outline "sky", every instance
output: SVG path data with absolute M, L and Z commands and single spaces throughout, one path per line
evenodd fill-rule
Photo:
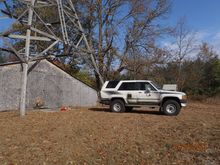
M 166 20 L 168 24 L 174 25 L 178 20 L 179 18 L 184 17 L 186 18 L 187 22 L 187 24 L 191 29 L 197 33 L 197 38 L 198 36 L 199 40 L 209 42 L 220 55 L 220 0 L 172 0 L 172 7 L 171 11 L 167 20 Z
M 178 20 L 182 17 L 185 17 L 187 21 L 188 26 L 197 33 L 197 38 L 202 41 L 205 41 L 211 44 L 218 53 L 219 55 L 220 53 L 220 0 L 171 0 L 172 4 L 172 7 L 171 11 L 167 17 L 166 21 L 165 19 L 166 24 L 171 25 L 175 25 Z M 0 17 L 0 32 L 1 32 L 8 29 L 10 24 L 13 21 L 2 19 Z M 1 9 L 1 4 L 0 7 Z
M 185 16 L 190 26 L 198 30 L 203 29 L 215 31 L 220 30 L 220 0 L 173 0 L 172 2 L 173 6 L 171 10 L 170 18 L 170 22 L 173 23 L 177 21 L 179 17 Z

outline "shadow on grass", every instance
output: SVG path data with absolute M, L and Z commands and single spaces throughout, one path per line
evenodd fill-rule
M 157 115 L 164 115 L 162 114 L 158 111 L 154 110 L 141 110 L 135 109 L 129 112 L 125 112 L 125 113 L 136 114 L 142 114 Z M 97 108 L 91 108 L 88 110 L 99 112 L 105 112 L 112 113 L 109 108 L 104 108 L 101 107 Z

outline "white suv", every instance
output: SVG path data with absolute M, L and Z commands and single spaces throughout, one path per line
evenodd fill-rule
M 175 116 L 173 115 L 178 115 L 182 107 L 185 107 L 187 102 L 186 99 L 187 98 L 185 93 L 181 92 L 173 91 L 166 91 L 159 88 L 154 82 L 145 80 L 124 80 L 122 81 L 106 81 L 103 86 L 100 93 L 100 103 L 104 104 L 109 105 L 112 112 L 121 112 L 130 111 L 135 107 L 139 107 L 143 105 L 150 105 L 151 107 L 158 106 L 160 107 L 160 112 L 161 112 L 166 115 Z

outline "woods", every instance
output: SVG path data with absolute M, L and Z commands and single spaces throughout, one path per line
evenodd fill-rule
M 148 79 L 156 81 L 160 84 L 169 83 L 173 83 L 178 84 L 179 90 L 186 92 L 193 96 L 203 95 L 208 96 L 214 96 L 220 92 L 220 63 L 219 54 L 217 54 L 211 43 L 200 41 L 196 32 L 188 26 L 186 18 L 180 18 L 175 26 L 168 25 L 166 22 L 171 12 L 172 4 L 170 0 L 83 0 L 79 1 L 73 0 L 77 10 L 90 45 L 93 49 L 96 62 L 97 62 L 99 71 L 105 80 L 132 79 Z M 101 85 L 97 76 L 85 55 L 73 51 L 71 57 L 65 57 L 52 59 L 73 75 L 100 89 Z M 53 23 L 56 28 L 56 13 L 53 11 L 47 11 L 42 9 L 41 15 L 46 19 Z M 0 57 L 1 62 L 17 60 L 14 55 L 7 55 L 3 52 Z M 58 54 L 68 54 L 72 49 L 64 44 L 62 52 L 54 48 L 52 51 Z M 16 3 L 10 7 L 16 12 L 21 12 L 21 6 Z M 22 34 L 22 29 L 15 23 L 11 29 L 16 30 Z M 35 46 L 40 50 L 44 50 L 45 44 L 41 42 Z M 56 32 L 58 36 L 61 34 L 61 29 L 57 28 Z M 20 41 L 13 43 L 16 47 L 19 47 Z M 73 32 L 69 37 L 76 37 Z

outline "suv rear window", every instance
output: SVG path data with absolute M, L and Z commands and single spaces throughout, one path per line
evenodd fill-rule
M 115 88 L 119 82 L 120 81 L 109 81 L 106 87 L 107 88 Z
M 123 82 L 119 88 L 119 90 L 139 90 L 139 84 L 135 82 L 124 82 L 124 84 Z

